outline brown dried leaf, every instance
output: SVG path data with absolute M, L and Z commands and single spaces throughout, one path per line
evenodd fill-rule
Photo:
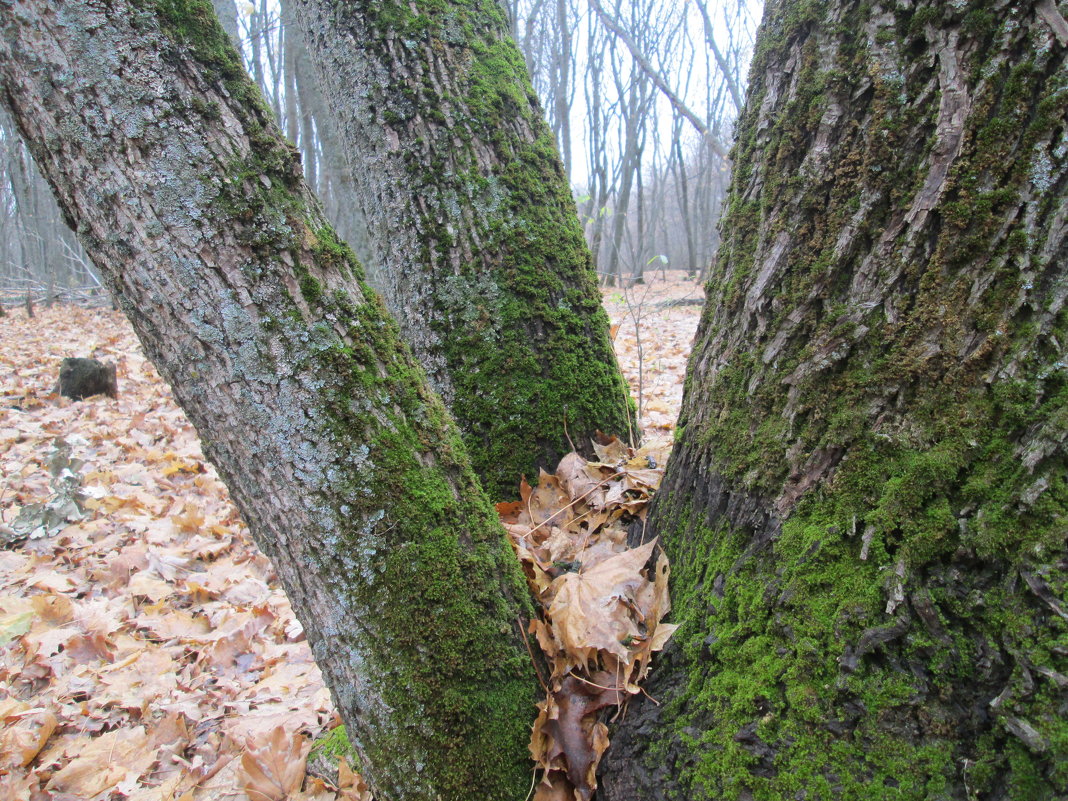
M 554 582 L 555 594 L 547 613 L 557 638 L 568 652 L 582 664 L 598 649 L 615 655 L 628 664 L 632 655 L 624 643 L 641 635 L 629 610 L 635 593 L 646 580 L 639 572 L 648 560 L 656 543 L 655 539 L 642 547 L 617 554 L 590 568 L 563 575 Z
M 338 781 L 339 797 L 348 801 L 372 801 L 372 795 L 361 775 L 351 770 L 346 760 L 342 758 L 339 762 Z
M 571 784 L 564 775 L 554 772 L 546 774 L 545 778 L 538 784 L 532 801 L 575 801 L 576 796 Z
M 71 621 L 74 615 L 72 601 L 66 596 L 45 594 L 36 596 L 31 599 L 35 612 L 39 618 L 55 626 L 63 625 Z
M 546 526 L 550 524 L 557 526 L 565 525 L 575 516 L 570 506 L 570 497 L 557 477 L 541 470 L 537 487 L 532 490 L 526 502 L 526 510 L 533 524 L 537 526 Z
M 549 767 L 562 758 L 568 779 L 575 788 L 577 799 L 588 801 L 596 788 L 596 768 L 600 758 L 608 744 L 607 728 L 597 720 L 597 713 L 606 706 L 619 705 L 623 695 L 617 690 L 606 690 L 569 675 L 552 694 L 554 709 L 542 724 L 541 733 L 549 742 L 545 755 Z
M 0 734 L 0 764 L 17 767 L 25 767 L 37 756 L 57 726 L 57 717 L 51 710 L 38 707 L 21 711 L 7 717 L 13 723 Z
M 236 776 L 237 786 L 247 794 L 251 801 L 283 801 L 298 790 L 303 782 L 310 743 L 297 734 L 289 732 L 279 724 L 266 736 L 255 736 L 247 738 L 244 752 Z
M 616 465 L 628 458 L 628 448 L 615 436 L 608 436 L 598 431 L 592 443 L 595 452 L 600 462 L 607 465 Z
M 65 754 L 69 761 L 51 777 L 45 789 L 68 793 L 77 797 L 89 798 L 116 786 L 130 774 L 135 778 L 146 772 L 155 760 L 155 756 L 146 747 L 147 742 L 143 725 L 138 727 L 118 729 L 95 737 L 79 737 L 65 748 Z
M 602 477 L 598 474 L 593 473 L 589 470 L 587 461 L 577 453 L 572 452 L 566 455 L 560 462 L 556 470 L 556 475 L 572 500 L 582 499 L 585 504 L 591 508 L 598 509 L 603 508 L 604 491 L 602 487 Z

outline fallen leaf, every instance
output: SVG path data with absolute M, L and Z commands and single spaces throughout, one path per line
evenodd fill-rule
M 628 663 L 631 655 L 627 645 L 628 640 L 640 635 L 635 622 L 629 614 L 627 601 L 632 599 L 637 589 L 645 580 L 639 571 L 647 562 L 656 543 L 655 539 L 641 547 L 623 552 L 601 562 L 588 570 L 565 574 L 554 582 L 555 594 L 547 612 L 557 637 L 568 652 L 585 661 L 598 649 L 613 654 Z
M 0 763 L 16 767 L 25 767 L 37 756 L 56 728 L 57 722 L 56 715 L 50 710 L 42 708 L 32 708 L 10 716 L 6 719 L 14 722 L 0 734 Z
M 310 742 L 278 725 L 266 736 L 248 738 L 237 774 L 237 786 L 247 794 L 251 801 L 283 801 L 300 788 L 305 775 L 306 757 L 310 749 Z

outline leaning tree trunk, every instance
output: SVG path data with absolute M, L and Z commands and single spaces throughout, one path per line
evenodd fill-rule
M 1049 2 L 772 2 L 767 7 L 735 153 L 735 168 L 721 246 L 691 364 L 677 447 L 650 523 L 673 559 L 677 641 L 647 689 L 660 703 L 632 704 L 603 765 L 604 799 L 1047 799 L 1068 797 L 1068 457 L 1068 311 L 1068 162 L 1065 4 Z
M 376 296 L 366 289 L 352 252 L 338 242 L 304 182 L 295 152 L 282 138 L 206 0 L 120 0 L 53 3 L 42 0 L 0 1 L 0 92 L 79 236 L 124 308 L 147 351 L 197 428 L 207 456 L 217 466 L 259 545 L 271 556 L 331 689 L 377 799 L 522 799 L 530 781 L 525 746 L 536 684 L 519 629 L 527 609 L 522 578 L 451 422 Z
M 611 347 L 607 323 L 573 201 L 549 130 L 529 81 L 520 52 L 509 37 L 506 15 L 497 0 L 430 2 L 297 0 L 298 13 L 366 212 L 373 261 L 386 280 L 385 297 L 416 354 L 457 419 L 485 487 L 499 496 L 515 494 L 520 473 L 535 474 L 538 466 L 553 466 L 573 445 L 585 451 L 596 429 L 627 435 L 630 428 L 630 402 Z

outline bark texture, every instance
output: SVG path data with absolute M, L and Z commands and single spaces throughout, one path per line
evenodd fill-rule
M 735 153 L 735 169 L 721 245 L 691 363 L 677 446 L 650 522 L 672 557 L 674 615 L 683 625 L 647 690 L 661 702 L 633 704 L 602 765 L 604 799 L 1051 799 L 1068 797 L 1068 458 L 1068 312 L 1068 199 L 1067 77 L 1062 2 L 773 2 L 766 9 Z
M 590 259 L 555 146 L 528 78 L 522 56 L 509 37 L 505 12 L 497 0 L 338 3 L 331 0 L 297 0 L 298 13 L 324 90 L 328 97 L 366 214 L 373 261 L 386 283 L 385 296 L 405 335 L 458 422 L 484 486 L 498 497 L 515 496 L 521 472 L 533 477 L 540 466 L 552 468 L 574 445 L 585 451 L 595 430 L 628 435 L 630 402 L 613 353 Z
M 206 0 L 1 0 L 0 5 L 0 92 L 78 234 L 133 323 L 150 358 L 173 388 L 262 548 L 271 556 L 335 697 L 377 799 L 521 799 L 530 783 L 525 746 L 536 684 L 519 629 L 527 608 L 521 575 L 449 418 L 377 297 L 366 288 L 352 252 L 338 242 L 301 177 L 299 159 L 277 130 Z

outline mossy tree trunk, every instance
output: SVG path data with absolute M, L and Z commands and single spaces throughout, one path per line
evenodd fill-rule
M 492 508 L 480 489 L 454 425 L 346 247 L 340 245 L 302 179 L 298 157 L 277 130 L 206 0 L 0 1 L 0 92 L 80 238 L 129 316 L 148 354 L 197 428 L 208 458 L 217 466 L 258 543 L 272 558 L 337 702 L 377 799 L 521 799 L 530 784 L 526 748 L 536 683 L 519 628 L 528 610 L 525 586 Z
M 633 703 L 603 763 L 603 799 L 1048 799 L 1068 797 L 1068 458 L 1068 311 L 1068 160 L 1065 2 L 804 2 L 773 0 L 766 9 L 735 153 L 735 169 L 720 249 L 690 367 L 677 448 L 650 521 L 673 560 L 673 615 L 683 624 L 647 690 L 661 703 Z
M 630 433 L 630 402 L 613 353 L 589 255 L 553 139 L 528 78 L 521 53 L 510 38 L 505 11 L 496 0 L 337 3 L 330 0 L 297 0 L 298 14 L 324 91 L 328 98 L 367 218 L 374 269 L 386 280 L 385 297 L 408 341 L 456 418 L 486 489 L 499 497 L 515 495 L 520 474 L 536 475 L 538 466 L 552 468 L 573 445 L 585 451 L 596 429 L 625 436 Z

